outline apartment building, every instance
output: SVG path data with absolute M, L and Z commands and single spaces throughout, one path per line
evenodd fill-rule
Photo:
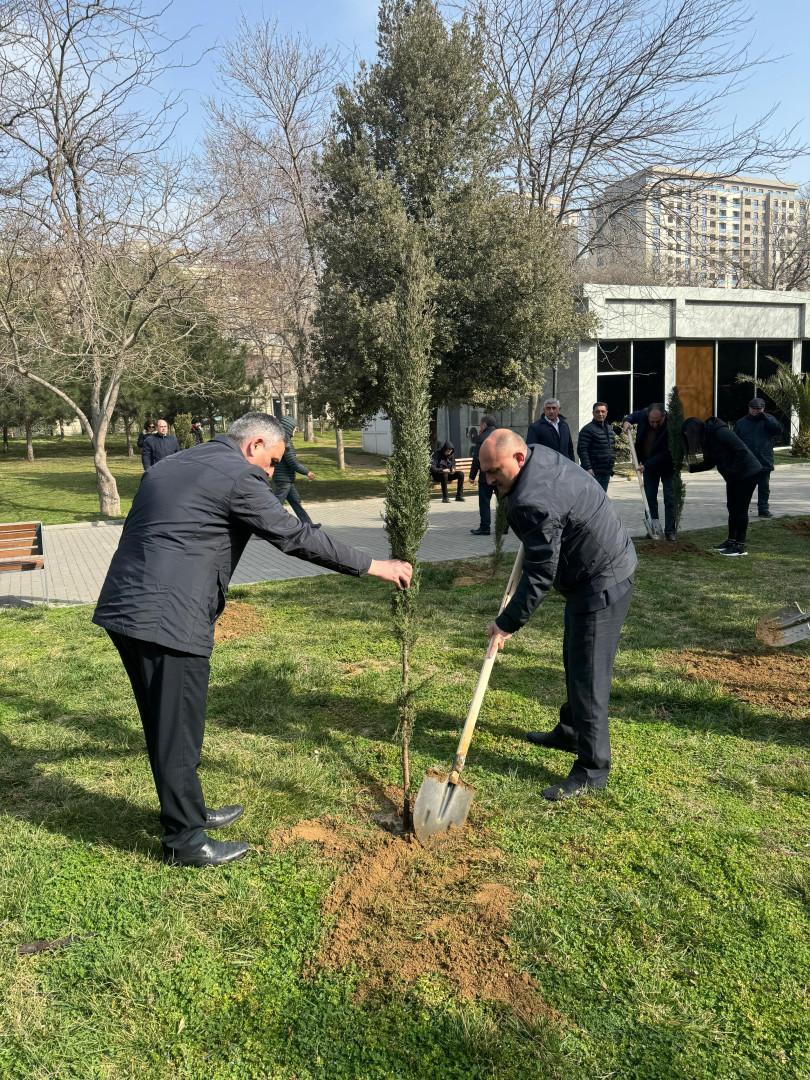
M 796 248 L 807 235 L 808 202 L 795 184 L 762 178 L 695 173 L 677 175 L 658 166 L 635 174 L 607 189 L 601 205 L 592 211 L 591 226 L 597 268 L 623 267 L 648 272 L 652 279 L 664 283 L 731 288 L 779 285 L 777 272 L 783 260 L 795 257 Z

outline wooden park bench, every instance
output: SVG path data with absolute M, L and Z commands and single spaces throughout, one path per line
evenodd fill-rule
M 49 604 L 42 529 L 41 522 L 0 524 L 0 573 L 41 570 L 45 603 Z

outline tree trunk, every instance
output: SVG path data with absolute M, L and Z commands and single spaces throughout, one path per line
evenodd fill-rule
M 7 423 L 2 425 L 2 430 L 3 452 L 8 454 L 8 427 Z
M 537 417 L 537 414 L 539 395 L 535 394 L 530 394 L 527 399 L 528 417 L 528 422 L 527 427 L 532 425 Z
M 345 470 L 345 459 L 343 437 L 342 429 L 336 426 L 335 430 L 337 453 L 337 466 L 339 470 Z
M 97 475 L 100 511 L 103 516 L 110 517 L 119 517 L 121 512 L 120 500 L 115 479 L 107 466 L 107 457 L 105 447 L 97 445 L 94 450 L 94 463 Z
M 131 434 L 131 423 L 128 418 L 124 418 L 124 426 L 126 439 L 127 453 L 129 457 L 134 456 Z
M 314 442 L 314 422 L 312 414 L 310 412 L 306 412 L 304 416 L 304 427 L 303 429 L 305 442 Z
M 32 462 L 35 460 L 34 455 L 34 451 L 32 437 L 32 423 L 26 418 L 25 423 L 26 446 L 27 452 L 27 461 Z
M 209 438 L 212 439 L 216 436 L 216 423 L 215 418 L 213 412 L 209 412 L 208 416 L 209 432 Z
M 60 439 L 65 439 L 64 423 L 63 419 L 60 418 L 59 421 Z
M 435 452 L 437 450 L 438 442 L 438 408 L 431 408 L 429 416 L 429 439 L 431 450 Z

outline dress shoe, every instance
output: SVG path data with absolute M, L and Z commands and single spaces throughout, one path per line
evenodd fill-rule
M 676 533 L 673 531 L 669 531 L 665 533 L 665 537 L 666 541 L 674 542 L 676 539 Z
M 541 794 L 547 801 L 560 801 L 579 796 L 593 790 L 603 790 L 606 785 L 606 780 L 594 783 L 570 776 L 558 784 L 552 785 L 542 790 Z
M 217 866 L 240 860 L 246 856 L 250 849 L 249 844 L 242 842 L 234 842 L 220 841 L 208 838 L 200 847 L 193 849 L 175 849 L 164 846 L 163 853 L 163 861 L 170 865 L 194 867 Z
M 551 748 L 575 754 L 578 754 L 578 745 L 575 741 L 567 739 L 555 729 L 550 732 L 533 731 L 526 734 L 527 740 L 533 744 L 545 748 Z
M 243 812 L 243 807 L 239 805 L 232 805 L 216 809 L 206 808 L 206 812 L 205 829 L 210 830 L 222 829 L 230 825 L 242 816 Z
M 490 536 L 490 528 L 483 528 L 479 527 L 478 529 L 474 529 L 470 530 L 473 535 Z
M 758 511 L 758 518 L 772 518 L 773 514 L 767 509 Z
M 462 495 L 460 496 L 456 496 L 455 501 L 460 502 L 464 502 L 466 501 L 465 497 Z
M 451 501 L 449 497 L 443 497 L 441 501 L 443 502 L 441 503 L 450 503 Z

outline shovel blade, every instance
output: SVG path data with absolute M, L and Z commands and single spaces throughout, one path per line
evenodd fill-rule
M 419 842 L 424 844 L 437 834 L 444 832 L 451 827 L 461 827 L 466 821 L 473 798 L 475 789 L 461 781 L 455 784 L 449 782 L 447 775 L 434 770 L 428 770 L 419 791 L 413 810 L 413 821 L 414 831 Z
M 756 635 L 758 639 L 769 645 L 778 647 L 794 643 L 810 636 L 810 613 L 803 613 L 796 603 L 771 612 L 758 621 Z

